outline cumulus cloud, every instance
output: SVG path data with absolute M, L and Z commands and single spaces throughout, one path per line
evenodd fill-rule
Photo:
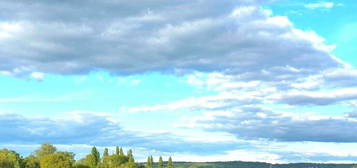
M 298 75 L 312 73 L 331 68 L 337 67 L 342 65 L 328 52 L 333 46 L 326 45 L 321 37 L 312 32 L 306 32 L 295 28 L 287 18 L 282 16 L 273 16 L 270 11 L 261 9 L 259 5 L 265 1 L 234 1 L 230 0 L 205 2 L 201 1 L 175 1 L 169 2 L 148 0 L 139 2 L 133 1 L 108 1 L 58 2 L 54 5 L 48 1 L 31 2 L 6 0 L 1 2 L 1 10 L 0 35 L 0 61 L 4 63 L 0 65 L 1 74 L 10 74 L 20 76 L 24 74 L 36 72 L 64 74 L 80 74 L 98 70 L 108 71 L 114 74 L 131 74 L 151 71 L 168 72 L 173 72 L 177 70 L 210 72 L 217 71 L 233 74 L 241 74 L 245 78 L 260 78 L 284 80 Z
M 116 74 L 132 74 L 156 71 L 161 72 L 188 73 L 187 82 L 201 89 L 217 92 L 218 95 L 188 98 L 161 105 L 134 107 L 122 107 L 121 111 L 136 112 L 167 111 L 185 109 L 203 114 L 192 119 L 186 118 L 184 126 L 203 129 L 211 133 L 224 132 L 239 138 L 250 140 L 288 141 L 343 142 L 356 142 L 357 121 L 353 114 L 340 117 L 309 116 L 302 110 L 298 115 L 259 107 L 278 103 L 298 106 L 313 105 L 326 105 L 355 100 L 357 96 L 355 88 L 357 73 L 330 53 L 335 45 L 327 45 L 322 37 L 311 31 L 298 30 L 285 16 L 275 16 L 272 12 L 261 7 L 265 0 L 257 1 L 240 0 L 202 1 L 197 0 L 189 1 L 174 0 L 169 2 L 162 0 L 157 1 L 149 0 L 140 1 L 106 0 L 100 1 L 88 0 L 72 2 L 56 1 L 39 1 L 35 2 L 3 0 L 0 4 L 0 46 L 0 74 L 34 78 L 40 80 L 47 74 L 84 74 L 94 71 L 101 70 Z M 250 150 L 254 149 L 250 145 L 231 142 L 204 142 L 190 141 L 168 133 L 153 134 L 126 130 L 109 116 L 95 113 L 76 112 L 68 114 L 72 118 L 30 118 L 18 115 L 0 114 L 0 135 L 3 143 L 17 142 L 22 143 L 40 143 L 48 141 L 59 144 L 86 143 L 90 145 L 115 145 L 134 146 L 167 152 L 183 152 L 200 154 L 223 153 L 254 155 L 252 153 L 238 150 L 232 151 L 245 145 Z M 330 8 L 336 5 L 327 2 L 319 4 L 306 4 L 307 8 Z M 263 151 L 261 157 L 275 160 L 277 155 L 286 155 Z M 141 83 L 139 79 L 125 81 L 118 79 L 119 83 L 135 86 Z M 0 99 L 0 102 L 34 101 L 21 98 L 19 99 Z M 340 89 L 347 86 L 351 88 Z

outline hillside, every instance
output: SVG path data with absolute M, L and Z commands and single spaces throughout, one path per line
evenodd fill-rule
M 331 164 L 311 163 L 300 163 L 280 164 L 273 164 L 262 162 L 251 162 L 235 161 L 231 161 L 229 162 L 174 162 L 174 166 L 177 167 L 186 167 L 207 168 L 350 168 L 356 166 L 356 164 Z

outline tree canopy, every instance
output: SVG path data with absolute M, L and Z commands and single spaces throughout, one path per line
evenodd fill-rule
M 0 168 L 146 168 L 164 168 L 162 157 L 159 158 L 158 165 L 154 163 L 154 159 L 153 156 L 149 156 L 146 163 L 136 163 L 134 157 L 132 149 L 127 150 L 127 154 L 125 155 L 122 147 L 116 147 L 113 153 L 110 152 L 108 148 L 104 148 L 102 157 L 101 158 L 100 153 L 95 146 L 91 149 L 90 153 L 81 159 L 77 161 L 75 159 L 75 154 L 71 152 L 60 151 L 59 152 L 55 146 L 49 143 L 44 143 L 30 155 L 24 158 L 14 151 L 9 150 L 5 149 L 0 150 Z M 169 167 L 172 163 L 171 156 L 168 162 L 169 162 L 167 168 L 173 168 L 173 166 Z

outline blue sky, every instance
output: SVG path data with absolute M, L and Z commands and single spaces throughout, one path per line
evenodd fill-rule
M 58 2 L 54 6 L 52 1 L 39 1 L 35 2 L 6 0 L 0 2 L 0 107 L 0 148 L 11 148 L 26 156 L 43 142 L 55 143 L 60 149 L 76 152 L 78 158 L 89 152 L 92 145 L 113 149 L 116 145 L 134 149 L 137 160 L 145 160 L 146 156 L 173 156 L 174 160 L 189 161 L 219 161 L 234 160 L 280 162 L 353 162 L 357 157 L 357 152 L 353 150 L 357 143 L 357 70 L 356 47 L 357 25 L 355 12 L 357 4 L 351 0 L 340 1 L 246 0 L 202 1 L 183 1 L 145 0 L 140 3 L 118 0 L 95 1 L 91 0 Z

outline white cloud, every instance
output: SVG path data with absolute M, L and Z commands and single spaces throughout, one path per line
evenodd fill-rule
M 323 8 L 328 9 L 332 8 L 336 5 L 335 4 L 334 2 L 318 2 L 316 3 L 309 3 L 305 5 L 306 8 L 313 9 Z
M 300 107 L 306 105 L 325 105 L 343 102 L 348 102 L 357 98 L 355 86 L 357 75 L 353 69 L 330 53 L 336 46 L 327 44 L 325 40 L 314 32 L 297 29 L 287 17 L 273 15 L 272 11 L 260 8 L 263 1 L 228 0 L 218 1 L 173 1 L 169 3 L 165 1 L 143 1 L 139 3 L 132 1 L 81 1 L 69 3 L 65 2 L 40 1 L 28 6 L 21 1 L 4 0 L 0 2 L 4 20 L 0 22 L 0 74 L 34 78 L 40 80 L 47 74 L 84 74 L 94 71 L 102 70 L 115 74 L 133 74 L 149 72 L 176 73 L 187 74 L 187 82 L 203 90 L 214 91 L 217 95 L 187 98 L 169 103 L 151 106 L 121 107 L 120 111 L 135 112 L 172 111 L 184 109 L 194 112 L 195 118 L 182 117 L 185 126 L 201 129 L 214 136 L 216 132 L 221 132 L 251 141 L 260 141 L 264 139 L 278 141 L 356 142 L 356 118 L 351 115 L 336 117 L 330 117 L 315 115 L 310 116 L 305 111 L 295 114 L 273 110 L 276 102 Z M 313 156 L 323 153 L 327 157 L 340 156 L 346 159 L 346 153 L 333 153 L 334 149 L 330 151 L 315 150 L 284 153 L 280 151 L 260 151 L 250 144 L 240 151 L 242 144 L 232 140 L 217 143 L 214 138 L 201 142 L 204 138 L 195 136 L 182 138 L 166 132 L 154 133 L 133 132 L 123 129 L 116 120 L 109 116 L 84 112 L 76 112 L 68 114 L 72 118 L 29 118 L 18 115 L 1 114 L 0 128 L 11 128 L 10 130 L 0 129 L 2 142 L 10 142 L 16 139 L 20 142 L 40 143 L 46 141 L 62 144 L 84 143 L 100 145 L 133 145 L 152 150 L 169 153 L 180 152 L 182 160 L 192 155 L 192 160 L 219 159 L 268 160 L 272 161 L 293 160 L 287 156 Z M 27 102 L 36 101 L 45 102 L 54 100 L 21 97 L 19 98 L 1 98 L 0 102 Z M 142 80 L 134 78 L 118 78 L 118 83 L 133 86 L 140 84 Z M 337 5 L 331 2 L 306 4 L 306 8 L 331 8 Z M 81 8 L 85 2 L 88 8 Z M 99 75 L 98 80 L 106 80 Z M 239 158 L 235 155 L 245 155 Z M 340 89 L 347 86 L 352 88 Z
M 43 80 L 45 76 L 44 73 L 38 72 L 32 72 L 30 75 L 30 77 L 36 80 Z
M 119 111 L 126 112 L 134 113 L 139 112 L 148 112 L 157 111 L 170 110 L 170 111 L 182 109 L 189 109 L 190 111 L 201 110 L 216 110 L 220 109 L 231 108 L 232 106 L 236 106 L 240 104 L 255 103 L 260 102 L 259 98 L 256 98 L 252 95 L 247 94 L 245 95 L 237 95 L 226 93 L 221 93 L 223 94 L 212 96 L 208 96 L 195 98 L 195 97 L 185 99 L 166 104 L 150 106 L 134 107 L 121 107 Z

